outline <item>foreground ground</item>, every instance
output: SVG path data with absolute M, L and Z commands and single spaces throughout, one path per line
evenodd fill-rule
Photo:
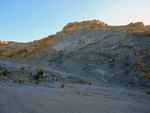
M 64 87 L 61 87 L 62 84 L 58 83 L 43 85 L 20 85 L 12 83 L 0 83 L 0 113 L 149 113 L 150 111 L 150 100 L 149 89 L 140 87 L 123 87 L 113 86 L 102 85 L 100 86 L 96 85 L 92 85 L 70 84 L 64 84 Z

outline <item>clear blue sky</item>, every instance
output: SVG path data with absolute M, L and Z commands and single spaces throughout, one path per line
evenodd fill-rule
M 12 41 L 27 42 L 43 38 L 56 33 L 57 32 L 62 30 L 62 29 L 67 23 L 77 21 L 82 21 L 95 19 L 100 20 L 110 25 L 122 25 L 127 24 L 131 22 L 143 21 L 144 25 L 149 24 L 150 26 L 150 0 L 0 0 L 0 40 L 8 41 Z

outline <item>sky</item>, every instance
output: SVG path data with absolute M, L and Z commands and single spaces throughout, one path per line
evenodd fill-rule
M 50 35 L 52 35 L 59 31 L 61 31 L 66 24 L 68 23 L 77 21 L 78 22 L 89 20 L 93 20 L 94 19 L 102 21 L 108 24 L 109 25 L 125 25 L 130 23 L 131 22 L 137 22 L 141 21 L 146 25 L 150 25 L 150 0 L 0 0 L 0 40 L 7 41 L 28 42 L 41 39 Z

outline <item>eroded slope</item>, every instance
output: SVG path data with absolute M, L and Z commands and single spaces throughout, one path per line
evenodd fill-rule
M 112 84 L 119 84 L 126 85 L 130 84 L 146 86 L 150 87 L 150 37 L 149 26 L 144 26 L 144 24 L 140 22 L 138 23 L 132 23 L 128 25 L 124 26 L 110 26 L 100 21 L 93 20 L 95 21 L 91 21 L 79 22 L 71 23 L 65 26 L 62 31 L 53 36 L 50 36 L 41 40 L 36 41 L 29 43 L 16 43 L 1 45 L 0 50 L 1 54 L 0 59 L 9 59 L 10 62 L 19 63 L 38 67 L 48 71 L 52 71 L 59 72 L 60 75 L 67 75 L 68 79 L 71 77 L 83 77 L 84 79 L 97 81 L 97 82 L 101 81 Z

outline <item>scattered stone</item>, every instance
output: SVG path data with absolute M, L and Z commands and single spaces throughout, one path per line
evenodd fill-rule
M 106 83 L 109 81 L 105 80 L 103 81 Z
M 139 80 L 136 76 L 132 77 L 137 81 Z
M 52 62 L 51 61 L 51 59 L 48 59 L 48 63 Z
M 16 69 L 12 69 L 13 72 L 17 70 Z
M 1 76 L 3 80 L 6 80 L 7 78 L 8 77 L 1 75 L 3 76 Z
M 43 73 L 43 77 L 46 77 L 48 75 L 45 73 Z
M 105 72 L 102 70 L 98 69 L 99 73 L 103 75 L 105 75 Z
M 12 83 L 12 80 L 8 80 L 9 83 Z
M 26 81 L 24 81 L 24 84 L 28 84 L 28 82 Z

